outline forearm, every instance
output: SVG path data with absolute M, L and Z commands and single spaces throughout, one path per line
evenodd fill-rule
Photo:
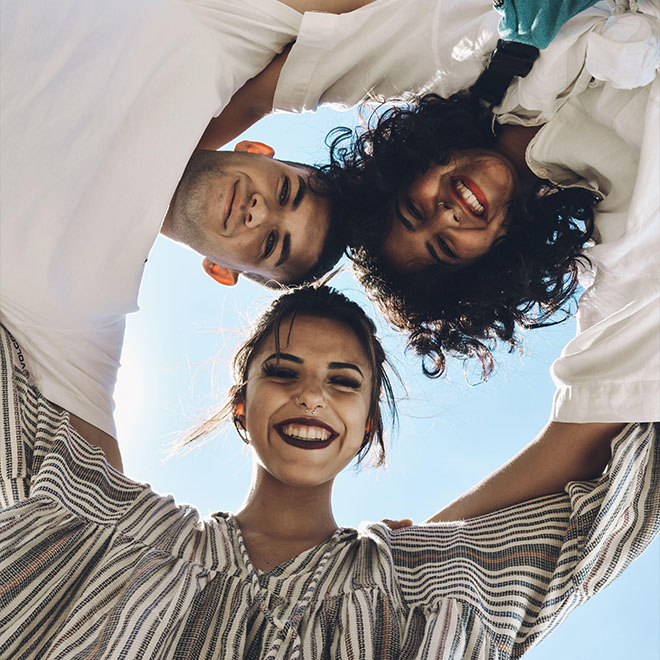
M 289 44 L 280 55 L 275 57 L 267 67 L 237 91 L 218 117 L 211 120 L 198 144 L 198 149 L 217 150 L 235 138 L 272 111 L 274 95 L 280 73 L 291 48 Z
M 561 491 L 569 481 L 592 479 L 598 477 L 606 466 L 610 456 L 610 441 L 623 425 L 619 424 L 602 423 L 580 424 L 550 422 L 530 444 L 513 458 L 482 481 L 433 516 L 426 522 L 437 522 L 473 518 L 537 497 Z

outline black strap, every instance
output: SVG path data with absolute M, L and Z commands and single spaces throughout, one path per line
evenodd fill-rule
M 514 76 L 524 77 L 528 74 L 539 54 L 539 49 L 529 45 L 500 39 L 490 58 L 488 65 L 476 82 L 470 89 L 470 95 L 486 102 L 491 105 L 499 105 L 503 98 Z

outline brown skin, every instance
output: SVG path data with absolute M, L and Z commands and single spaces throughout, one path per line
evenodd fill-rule
M 455 153 L 447 164 L 430 166 L 426 171 L 416 177 L 408 187 L 400 193 L 392 209 L 392 221 L 389 232 L 381 247 L 382 257 L 398 272 L 414 272 L 437 263 L 445 263 L 459 267 L 475 262 L 490 250 L 495 242 L 506 234 L 510 200 L 537 181 L 525 161 L 525 150 L 540 127 L 503 126 L 495 147 L 488 149 L 470 149 Z M 468 188 L 484 206 L 479 212 L 472 211 L 459 191 Z
M 70 424 L 90 445 L 95 446 L 101 449 L 105 455 L 107 461 L 112 467 L 120 472 L 123 472 L 123 465 L 118 443 L 116 439 L 80 418 L 72 414 L 69 414 Z
M 562 491 L 567 483 L 571 481 L 594 479 L 601 475 L 610 458 L 610 444 L 612 439 L 625 425 L 618 423 L 571 423 L 549 422 L 537 437 L 517 455 L 489 476 L 425 522 L 440 522 L 466 519 L 484 515 L 533 498 Z

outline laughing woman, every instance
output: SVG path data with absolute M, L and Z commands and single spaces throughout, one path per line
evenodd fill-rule
M 630 425 L 619 433 L 611 426 L 592 427 L 597 444 L 613 452 L 608 470 L 597 481 L 568 483 L 564 492 L 546 496 L 473 520 L 436 524 L 438 514 L 421 524 L 394 530 L 381 523 L 365 523 L 357 530 L 340 527 L 332 513 L 331 493 L 335 477 L 352 461 L 373 452 L 377 463 L 384 453 L 381 399 L 392 402 L 385 357 L 371 321 L 356 304 L 328 288 L 308 288 L 280 297 L 264 315 L 235 358 L 236 381 L 224 410 L 203 431 L 228 414 L 253 454 L 253 481 L 239 513 L 217 513 L 203 521 L 192 507 L 182 506 L 121 474 L 71 428 L 67 414 L 45 400 L 31 384 L 14 339 L 2 329 L 2 494 L 6 507 L 0 514 L 0 658 L 169 658 L 328 659 L 515 658 L 548 635 L 571 611 L 618 575 L 650 542 L 660 526 L 660 449 L 653 425 Z
M 568 304 L 579 285 L 585 289 L 578 306 L 578 332 L 551 369 L 557 388 L 550 419 L 561 422 L 660 421 L 660 330 L 657 313 L 660 296 L 660 195 L 658 185 L 660 142 L 660 21 L 658 2 L 639 2 L 639 11 L 611 15 L 597 6 L 582 15 L 541 54 L 528 75 L 509 86 L 502 103 L 485 111 L 478 89 L 446 99 L 428 95 L 406 107 L 394 108 L 375 120 L 370 130 L 340 134 L 333 144 L 330 172 L 336 179 L 336 200 L 354 231 L 352 254 L 360 279 L 394 326 L 408 334 L 411 346 L 425 358 L 425 371 L 433 377 L 444 372 L 448 356 L 477 357 L 486 376 L 493 367 L 491 349 L 498 340 L 515 347 L 519 329 L 540 326 Z
M 404 97 L 411 102 L 380 115 L 372 113 L 368 128 L 336 133 L 324 181 L 331 190 L 334 214 L 346 224 L 349 247 L 359 278 L 395 328 L 406 332 L 428 375 L 442 375 L 449 356 L 477 358 L 486 377 L 493 368 L 492 347 L 499 341 L 514 349 L 521 329 L 556 321 L 558 310 L 567 310 L 579 285 L 585 289 L 578 308 L 578 332 L 551 370 L 557 389 L 550 418 L 558 423 L 660 421 L 660 327 L 656 321 L 660 294 L 660 195 L 658 185 L 660 142 L 660 7 L 657 0 L 604 0 L 571 17 L 551 41 L 534 42 L 544 48 L 529 71 L 529 54 L 506 46 L 493 59 L 491 87 L 480 77 L 497 42 L 499 15 L 486 0 L 469 0 L 459 4 L 435 0 L 398 1 L 376 0 L 347 15 L 306 14 L 292 49 L 236 95 L 243 101 L 262 97 L 264 107 L 303 113 L 324 104 L 350 105 L 366 98 Z M 523 30 L 505 37 L 526 41 L 525 15 L 538 27 L 555 7 L 578 9 L 587 3 L 541 3 L 545 10 L 530 9 L 534 3 L 496 2 L 505 8 L 504 22 Z

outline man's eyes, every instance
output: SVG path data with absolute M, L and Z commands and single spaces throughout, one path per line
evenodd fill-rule
M 282 183 L 279 196 L 279 203 L 282 205 L 286 204 L 290 196 L 291 184 L 289 177 L 285 176 Z
M 277 237 L 275 231 L 270 231 L 267 237 L 266 242 L 264 247 L 264 251 L 263 258 L 268 258 L 273 252 L 277 243 Z

